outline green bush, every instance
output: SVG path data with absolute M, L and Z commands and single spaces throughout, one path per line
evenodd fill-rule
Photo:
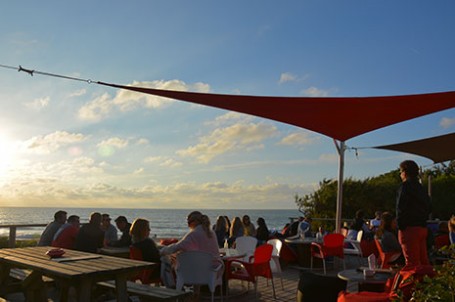
M 29 239 L 27 240 L 16 240 L 15 248 L 16 247 L 25 247 L 36 246 L 37 244 L 37 240 L 35 239 Z M 0 248 L 5 248 L 9 247 L 9 238 L 5 236 L 6 237 L 0 237 Z
M 451 259 L 445 262 L 444 262 L 442 266 L 435 266 L 436 276 L 432 278 L 426 276 L 422 281 L 416 283 L 415 290 L 410 301 L 418 302 L 423 301 L 428 302 L 439 301 L 455 302 L 455 243 L 450 246 L 447 246 L 440 249 L 439 253 Z

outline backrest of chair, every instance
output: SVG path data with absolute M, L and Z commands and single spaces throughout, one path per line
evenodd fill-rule
M 376 246 L 377 249 L 380 257 L 382 258 L 384 254 L 380 240 L 376 239 L 374 239 Z
M 345 237 L 341 234 L 337 233 L 330 233 L 323 237 L 323 242 L 324 246 L 329 248 L 341 246 L 342 248 L 344 245 L 344 241 Z
M 236 246 L 236 249 L 241 253 L 245 253 L 246 255 L 246 260 L 249 256 L 253 255 L 256 248 L 257 242 L 257 238 L 250 236 L 240 236 L 242 237 L 237 237 L 235 242 Z
M 143 257 L 142 252 L 139 248 L 132 246 L 130 246 L 129 251 L 129 258 L 135 260 L 143 260 Z
M 133 276 L 132 280 L 139 280 L 144 284 L 149 284 L 153 282 L 154 281 L 159 282 L 159 280 L 151 280 L 151 275 L 153 271 L 153 269 L 145 269 L 138 272 L 137 275 Z M 142 261 L 143 257 L 142 250 L 136 247 L 130 245 L 129 250 L 129 258 L 134 260 L 138 260 Z
M 278 239 L 271 239 L 267 241 L 267 243 L 272 245 L 273 247 L 272 256 L 280 257 L 280 253 L 282 246 L 282 241 Z
M 357 234 L 357 241 L 360 242 L 361 242 L 363 235 L 363 230 L 359 230 Z
M 323 245 L 324 253 L 327 255 L 342 257 L 344 257 L 344 241 L 345 237 L 341 234 L 337 233 L 331 233 L 323 237 Z
M 270 244 L 263 244 L 256 248 L 255 252 L 254 253 L 254 262 L 255 264 L 262 263 L 270 262 L 272 256 L 273 246 Z
M 449 234 L 441 234 L 434 237 L 434 245 L 436 249 L 439 249 L 443 247 L 444 246 L 450 245 L 450 241 Z
M 177 278 L 183 278 L 185 284 L 209 284 L 211 276 L 213 270 L 214 258 L 212 254 L 202 251 L 188 251 L 177 254 L 177 265 L 176 270 Z

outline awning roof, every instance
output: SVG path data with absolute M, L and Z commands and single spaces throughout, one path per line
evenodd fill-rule
M 280 97 L 233 95 L 214 94 L 163 90 L 131 86 L 126 86 L 101 82 L 97 82 L 98 84 L 185 101 L 234 111 L 262 117 L 293 125 L 317 132 L 340 141 L 344 141 L 367 132 L 400 122 L 435 112 L 455 107 L 455 91 L 436 93 L 412 95 L 373 97 L 317 97 Z
M 450 160 L 455 160 L 455 133 L 424 139 L 389 145 L 378 146 L 373 148 L 391 150 L 410 153 L 422 156 L 431 159 L 434 163 L 438 163 Z

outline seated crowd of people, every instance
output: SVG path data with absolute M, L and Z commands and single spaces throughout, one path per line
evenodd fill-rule
M 38 243 L 39 246 L 50 246 L 77 250 L 96 253 L 101 247 L 129 247 L 132 242 L 130 232 L 131 225 L 123 215 L 115 219 L 116 226 L 112 225 L 109 214 L 103 214 L 96 212 L 90 214 L 89 222 L 81 226 L 80 217 L 76 215 L 71 215 L 67 218 L 67 212 L 61 210 L 54 213 L 54 221 L 48 224 L 42 234 Z M 118 229 L 122 235 L 118 238 Z

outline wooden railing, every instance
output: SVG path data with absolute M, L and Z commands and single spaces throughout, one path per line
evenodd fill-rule
M 17 230 L 19 228 L 39 227 L 44 227 L 48 225 L 46 224 L 17 224 L 13 225 L 0 225 L 0 228 L 9 228 L 9 235 L 8 246 L 11 247 L 15 247 Z

